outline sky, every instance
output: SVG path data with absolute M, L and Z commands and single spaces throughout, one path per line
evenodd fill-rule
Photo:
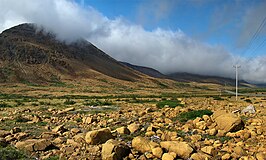
M 244 80 L 255 83 L 266 83 L 266 0 L 44 0 L 0 0 L 0 32 L 13 26 L 23 23 L 35 23 L 56 34 L 58 39 L 70 43 L 80 38 L 84 38 L 117 60 L 154 68 L 164 73 L 182 72 L 186 72 L 198 74 L 222 76 L 234 78 L 235 72 L 233 65 L 237 64 L 241 65 L 239 72 L 239 77 Z

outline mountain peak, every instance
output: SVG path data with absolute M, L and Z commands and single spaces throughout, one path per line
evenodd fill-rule
M 46 29 L 35 24 L 25 23 L 11 28 L 4 31 L 0 34 L 0 74 L 3 75 L 2 70 L 11 70 L 14 79 L 25 79 L 30 81 L 41 80 L 48 80 L 55 75 L 59 77 L 71 76 L 72 77 L 90 77 L 89 70 L 93 70 L 99 73 L 115 78 L 125 80 L 134 81 L 139 78 L 138 73 L 125 67 L 89 42 L 83 39 L 81 39 L 69 44 L 56 40 L 55 35 L 51 32 L 47 32 Z M 4 75 L 5 79 L 10 79 L 10 75 Z

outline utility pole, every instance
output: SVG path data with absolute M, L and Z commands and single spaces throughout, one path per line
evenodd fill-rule
M 237 102 L 238 94 L 238 68 L 240 68 L 240 65 L 237 65 L 237 64 L 233 66 L 236 70 L 236 100 Z

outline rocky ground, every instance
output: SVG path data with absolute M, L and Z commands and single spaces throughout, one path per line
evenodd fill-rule
M 255 106 L 255 113 L 241 113 L 242 108 L 243 109 L 250 104 L 244 98 L 237 103 L 230 99 L 216 100 L 208 98 L 187 98 L 179 99 L 181 104 L 175 107 L 166 105 L 162 107 L 155 106 L 157 102 L 164 101 L 161 99 L 156 99 L 156 103 L 130 103 L 125 99 L 113 99 L 113 103 L 107 107 L 100 105 L 96 107 L 83 105 L 77 99 L 73 105 L 71 102 L 63 107 L 52 106 L 53 102 L 43 103 L 33 106 L 31 105 L 38 102 L 27 104 L 22 107 L 2 107 L 0 110 L 0 145 L 4 148 L 7 146 L 13 146 L 17 149 L 23 151 L 30 157 L 40 159 L 104 159 L 108 160 L 131 159 L 139 160 L 154 159 L 170 160 L 179 159 L 199 160 L 212 159 L 221 159 L 266 160 L 266 100 L 262 98 L 253 98 L 251 103 Z M 98 107 L 102 110 L 92 110 Z M 86 110 L 89 106 L 90 110 Z

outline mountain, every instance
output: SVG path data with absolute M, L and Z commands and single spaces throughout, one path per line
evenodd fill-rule
M 212 83 L 216 84 L 234 86 L 235 84 L 235 79 L 223 77 L 215 76 L 202 75 L 194 74 L 183 72 L 179 72 L 168 74 L 164 74 L 152 68 L 141 66 L 135 65 L 125 62 L 119 62 L 122 64 L 133 69 L 142 73 L 148 75 L 152 77 L 158 78 L 169 79 L 180 82 L 191 82 L 208 83 Z M 240 80 L 239 83 L 243 86 L 249 86 L 250 88 L 250 84 L 247 82 L 243 80 Z
M 231 86 L 235 85 L 235 79 L 222 77 L 216 76 L 201 75 L 193 74 L 182 72 L 176 72 L 178 73 L 167 74 L 167 77 L 173 80 L 183 82 L 192 82 L 207 83 L 211 83 L 223 85 L 227 85 Z M 245 86 L 249 86 L 249 83 L 243 80 L 240 80 L 239 83 L 240 85 Z
M 0 34 L 0 82 L 27 81 L 36 81 L 40 82 L 45 81 L 51 81 L 59 79 L 73 79 L 93 77 L 102 74 L 118 79 L 130 81 L 135 81 L 141 78 L 141 74 L 121 64 L 87 41 L 82 39 L 70 44 L 57 40 L 55 34 L 48 32 L 34 24 L 22 24 L 6 30 Z
M 135 65 L 125 62 L 119 62 L 122 64 L 126 66 L 142 73 L 152 77 L 159 78 L 165 78 L 163 79 L 167 78 L 167 76 L 156 70 L 155 69 L 143 66 L 139 66 Z

